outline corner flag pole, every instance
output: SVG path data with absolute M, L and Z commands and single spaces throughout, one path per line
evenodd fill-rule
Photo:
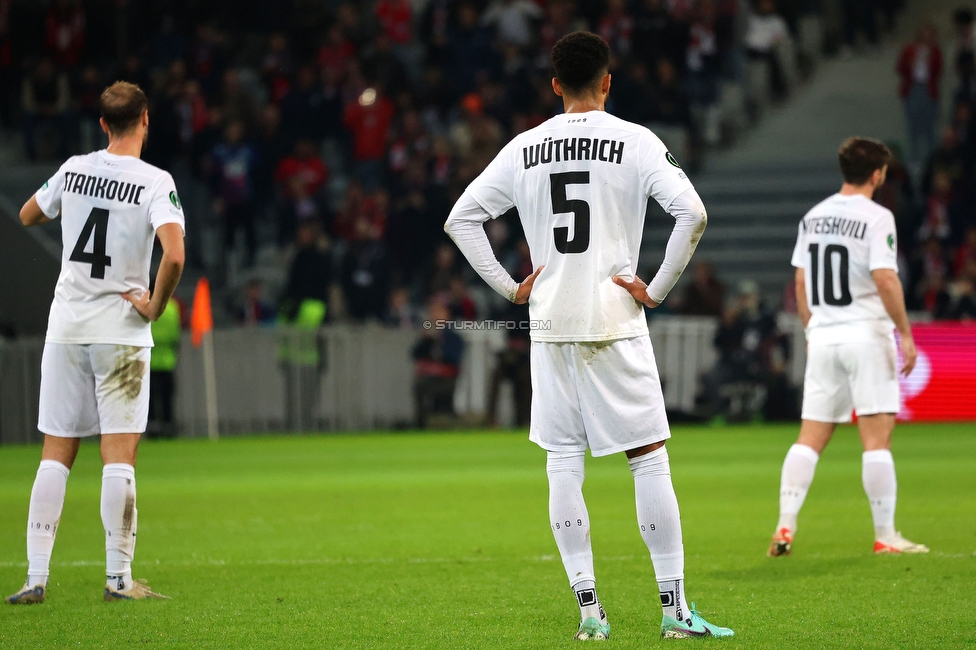
M 210 296 L 209 282 L 205 277 L 201 277 L 197 283 L 191 315 L 191 323 L 192 343 L 194 347 L 203 346 L 203 357 L 207 427 L 208 436 L 212 441 L 219 438 L 216 381 L 215 356 L 213 342 L 213 320 Z

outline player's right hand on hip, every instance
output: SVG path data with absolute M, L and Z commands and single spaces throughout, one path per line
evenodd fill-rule
M 639 277 L 635 276 L 633 280 L 629 281 L 620 276 L 613 276 L 612 279 L 614 283 L 628 291 L 636 301 L 652 309 L 660 305 L 647 296 L 647 285 Z
M 917 350 L 913 338 L 909 336 L 901 338 L 900 343 L 903 359 L 903 365 L 901 374 L 907 377 L 912 371 L 915 366 L 917 358 Z
M 139 292 L 137 289 L 121 294 L 122 298 L 132 304 L 135 309 L 142 317 L 148 321 L 154 321 L 158 319 L 158 315 L 153 319 L 150 311 L 150 291 L 145 291 Z
M 516 304 L 524 304 L 528 302 L 536 278 L 545 267 L 546 266 L 542 265 L 520 283 L 513 302 Z

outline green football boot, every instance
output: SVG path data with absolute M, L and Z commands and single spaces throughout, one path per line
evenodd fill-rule
M 667 615 L 663 616 L 661 627 L 661 637 L 667 639 L 679 639 L 697 637 L 714 637 L 718 638 L 735 636 L 733 630 L 715 625 L 706 621 L 695 608 L 695 603 L 691 603 L 691 615 L 688 621 L 679 621 Z
M 590 640 L 605 640 L 609 638 L 610 634 L 610 627 L 609 623 L 603 623 L 595 617 L 589 617 L 581 622 L 578 630 L 574 637 L 575 640 L 585 641 Z

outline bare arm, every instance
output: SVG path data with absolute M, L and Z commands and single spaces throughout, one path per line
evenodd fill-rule
M 51 219 L 45 215 L 39 206 L 35 196 L 32 196 L 22 207 L 20 211 L 20 219 L 23 225 L 28 227 L 49 222 Z
M 902 285 L 895 271 L 890 269 L 877 269 L 872 272 L 872 276 L 878 289 L 879 295 L 889 316 L 893 320 L 900 335 L 904 364 L 901 372 L 906 376 L 910 374 L 916 362 L 917 354 L 905 305 Z
M 155 321 L 159 319 L 177 286 L 183 270 L 185 258 L 183 233 L 181 225 L 174 223 L 166 223 L 157 229 L 156 234 L 163 248 L 163 255 L 156 275 L 155 290 L 151 295 L 147 294 L 136 296 L 131 293 L 123 294 L 123 298 L 129 301 L 140 314 L 151 321 Z
M 808 306 L 805 285 L 805 272 L 803 268 L 797 268 L 795 275 L 795 293 L 798 313 L 805 329 L 807 327 L 812 314 Z

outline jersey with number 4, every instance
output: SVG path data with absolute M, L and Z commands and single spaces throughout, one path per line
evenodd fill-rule
M 650 130 L 601 111 L 557 115 L 539 126 L 516 136 L 466 190 L 493 219 L 515 206 L 518 210 L 534 266 L 547 266 L 535 282 L 529 303 L 531 318 L 538 323 L 530 334 L 535 341 L 608 341 L 644 335 L 648 330 L 642 308 L 629 293 L 611 281 L 616 274 L 631 279 L 636 273 L 648 197 L 653 197 L 665 210 L 692 185 L 661 141 Z
M 892 336 L 893 324 L 884 307 L 871 272 L 880 269 L 897 270 L 897 247 L 894 217 L 890 211 L 865 196 L 835 194 L 812 208 L 801 220 L 791 265 L 804 270 L 807 300 L 812 315 L 808 327 L 808 340 L 832 343 L 848 342 L 878 335 Z
M 173 179 L 169 173 L 132 156 L 118 156 L 103 150 L 69 158 L 59 170 L 34 196 L 45 215 L 53 219 L 60 215 L 63 248 L 61 269 L 50 313 L 46 341 L 54 343 L 89 344 L 115 344 L 147 347 L 153 345 L 150 325 L 121 294 L 148 292 L 151 257 L 156 228 L 168 223 L 176 223 L 184 228 L 184 217 Z

